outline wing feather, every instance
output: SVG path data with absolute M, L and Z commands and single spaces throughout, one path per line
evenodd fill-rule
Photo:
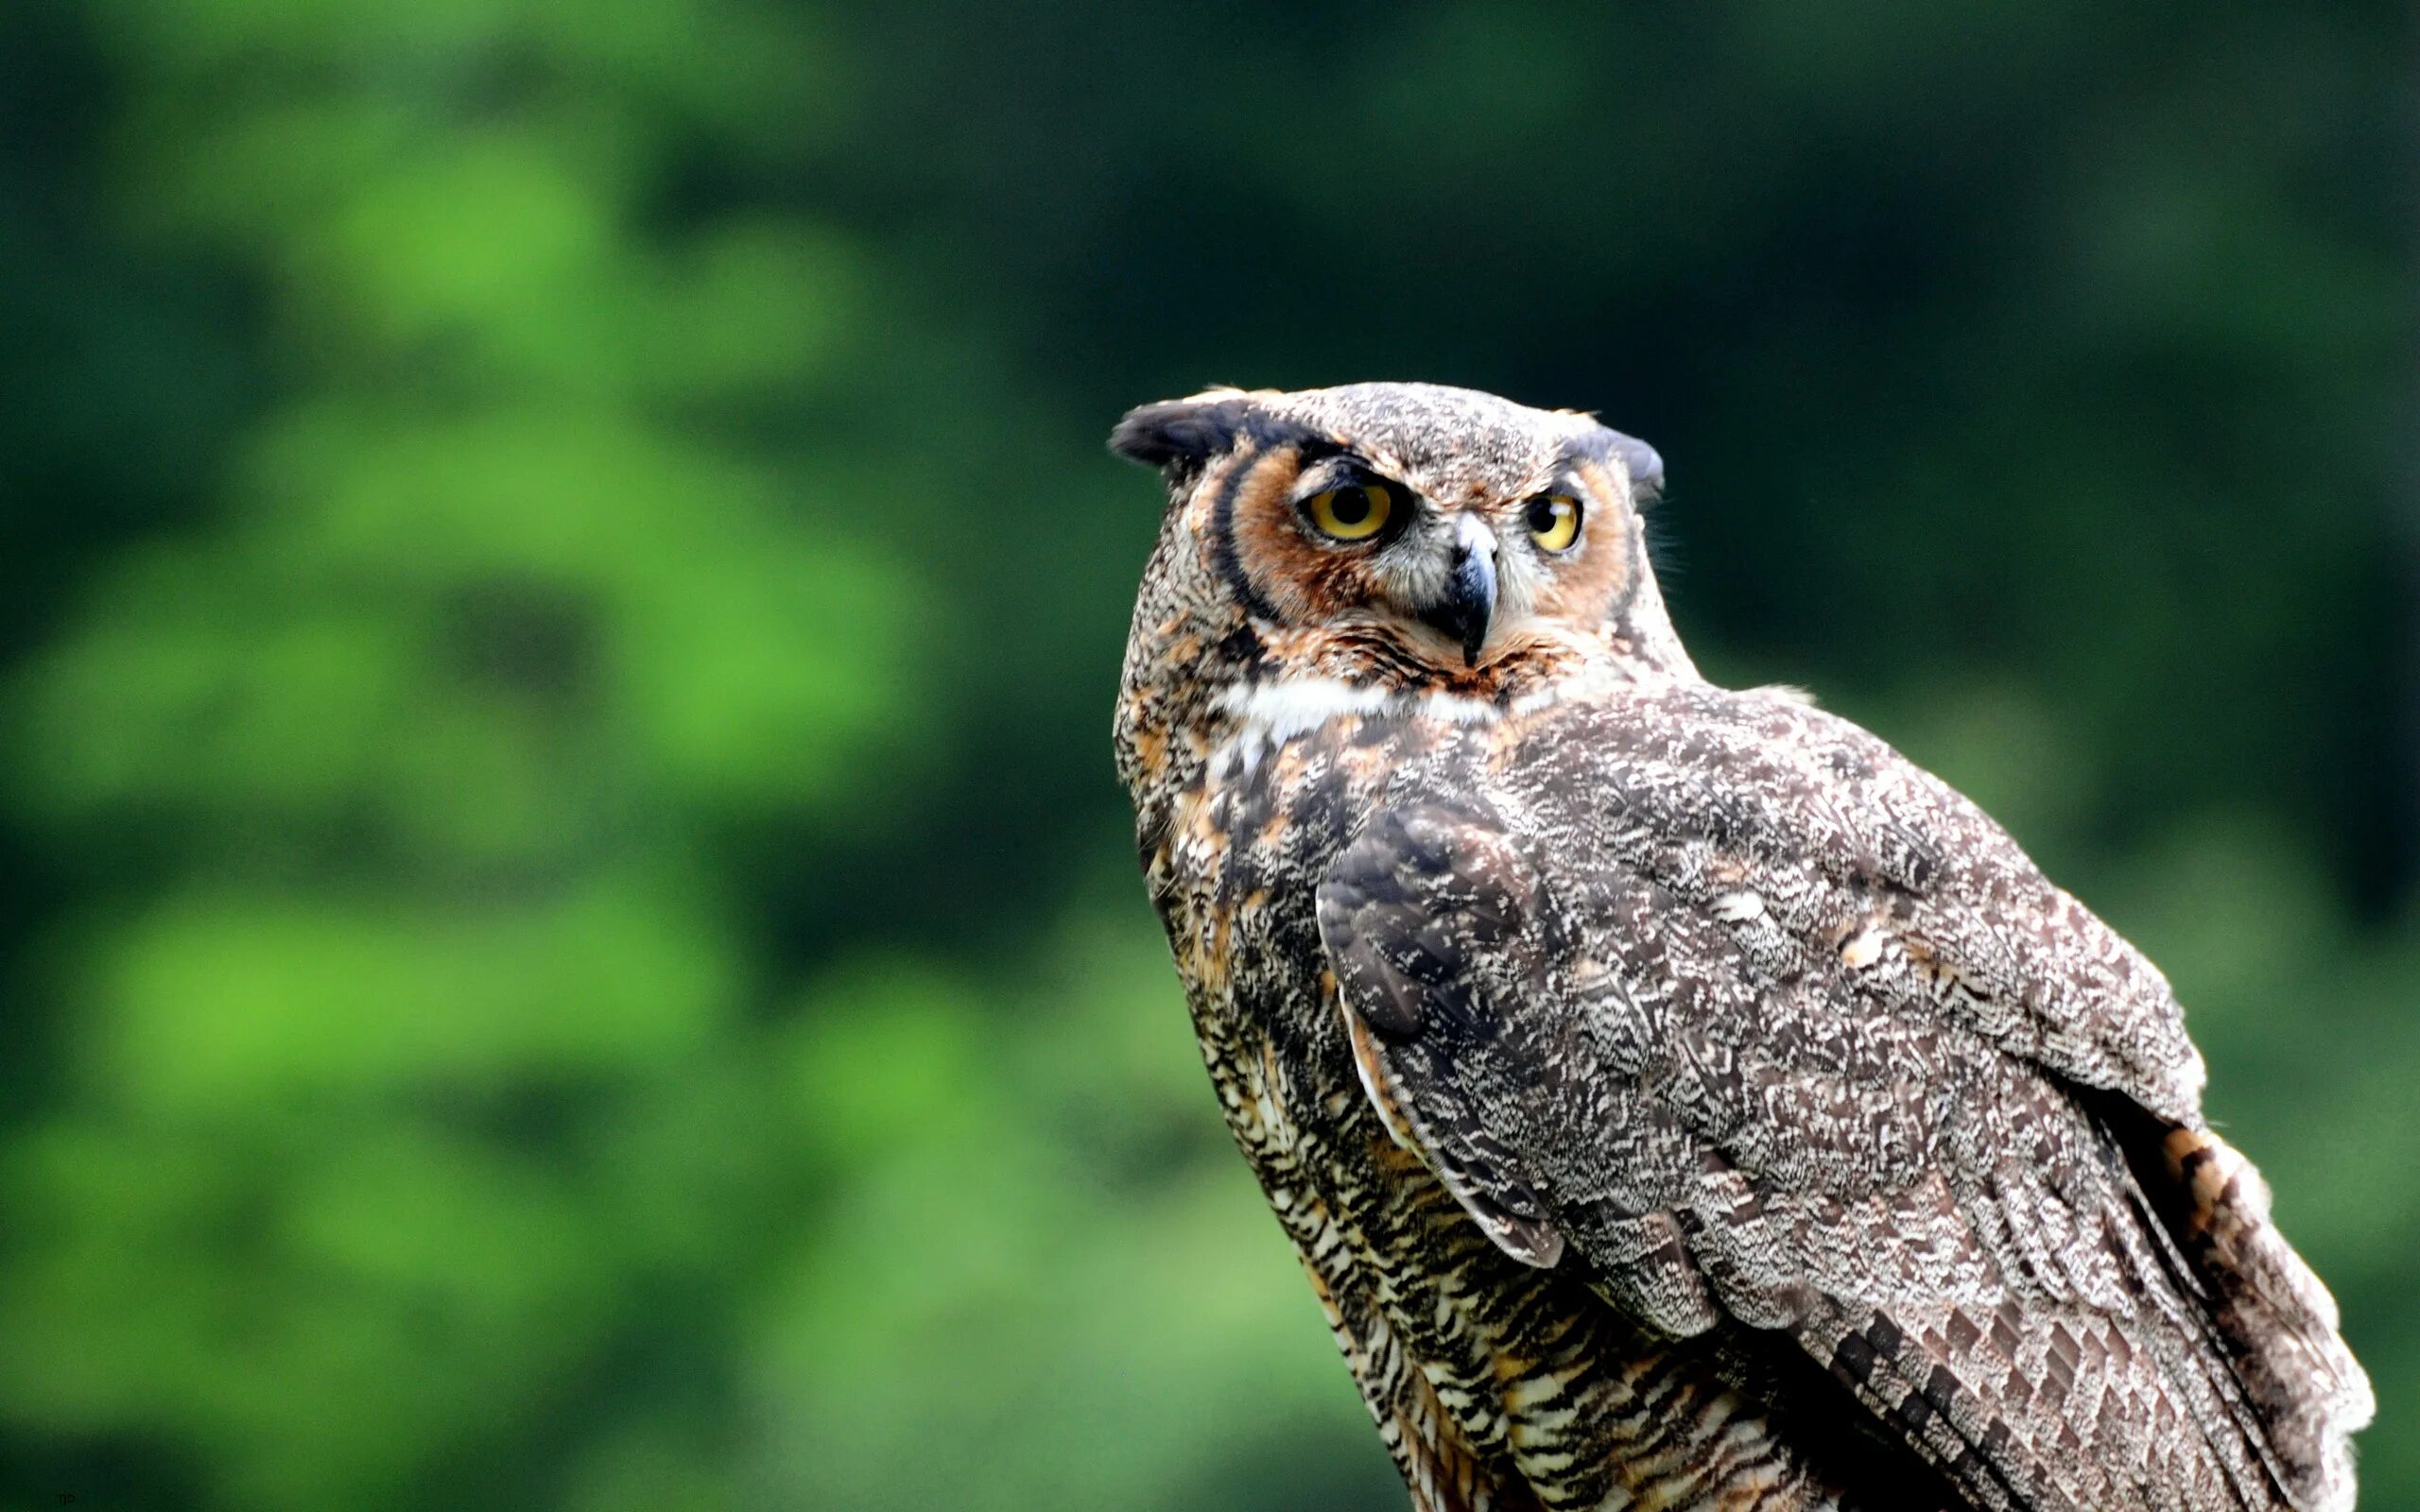
M 2222 1170 L 2198 1111 L 2202 1069 L 2167 984 L 2142 956 L 2038 873 L 2012 840 L 1962 799 L 1855 727 L 1798 706 L 1695 688 L 1554 711 L 1467 744 L 1469 768 L 1409 773 L 1320 885 L 1317 920 L 1369 1091 L 1393 1127 L 1500 1246 L 1532 1265 L 1577 1263 L 1613 1303 L 1674 1336 L 1736 1325 L 1790 1334 L 1880 1421 L 1986 1506 L 2324 1507 L 2350 1504 L 2343 1435 L 2366 1418 L 2366 1384 L 2334 1332 L 2333 1306 L 2272 1228 L 2240 1156 Z M 2150 1132 L 2121 1148 L 2129 1119 Z

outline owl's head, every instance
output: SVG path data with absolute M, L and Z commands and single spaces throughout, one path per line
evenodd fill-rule
M 1148 659 L 1158 642 L 1163 662 L 1219 648 L 1222 665 L 1190 670 L 1227 679 L 1316 678 L 1365 688 L 1447 693 L 1506 703 L 1586 665 L 1619 661 L 1679 673 L 1688 669 L 1649 572 L 1638 511 L 1662 484 L 1662 463 L 1651 447 L 1578 412 L 1536 410 L 1479 392 L 1417 384 L 1367 384 L 1288 393 L 1223 389 L 1133 409 L 1112 435 L 1115 452 L 1163 470 L 1170 507 L 1137 613 L 1135 656 Z

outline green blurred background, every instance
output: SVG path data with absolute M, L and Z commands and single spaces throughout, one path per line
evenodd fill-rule
M 1155 484 L 1100 448 L 1124 406 L 1201 387 L 1422 377 L 1599 410 L 1670 459 L 1665 568 L 1683 630 L 1720 679 L 1801 681 L 1967 789 L 2172 973 L 2214 1069 L 2213 1112 L 2263 1164 L 2379 1385 L 2365 1506 L 2420 1508 L 2420 808 L 2414 163 L 2420 60 L 2405 6 L 1963 4 L 777 4 L 750 0 L 109 0 L 0 18 L 0 1506 L 211 1509 L 1399 1508 L 1404 1503 L 1295 1266 L 1219 1125 L 1134 869 L 1106 734 L 1128 605 L 1155 523 Z

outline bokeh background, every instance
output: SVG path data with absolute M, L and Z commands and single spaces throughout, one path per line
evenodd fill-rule
M 2365 1447 L 2369 1508 L 2420 1507 L 2420 451 L 2414 451 L 2420 55 L 2405 6 L 1881 3 L 772 4 L 770 0 L 109 0 L 0 18 L 0 1506 L 285 1511 L 1401 1507 L 1402 1500 L 1296 1268 L 1219 1125 L 1134 869 L 1106 732 L 1131 593 L 1155 524 L 1156 487 L 1100 448 L 1124 406 L 1199 388 L 1419 376 L 1600 411 L 1670 459 L 1664 569 L 1684 631 L 1718 679 L 1802 682 L 1966 788 L 2171 972 L 2214 1070 L 2213 1112 L 2272 1175 L 2285 1224 L 2335 1287 L 2384 1406 Z

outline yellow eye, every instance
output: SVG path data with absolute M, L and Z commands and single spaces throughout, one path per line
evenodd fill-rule
M 1353 541 L 1370 539 L 1385 527 L 1392 512 L 1391 490 L 1377 484 L 1348 485 L 1318 493 L 1305 502 L 1305 508 L 1314 525 L 1323 534 L 1340 541 Z
M 1579 536 L 1582 514 L 1577 500 L 1566 495 L 1546 495 L 1531 500 L 1526 509 L 1526 524 L 1537 544 L 1547 551 L 1560 552 L 1571 547 Z

